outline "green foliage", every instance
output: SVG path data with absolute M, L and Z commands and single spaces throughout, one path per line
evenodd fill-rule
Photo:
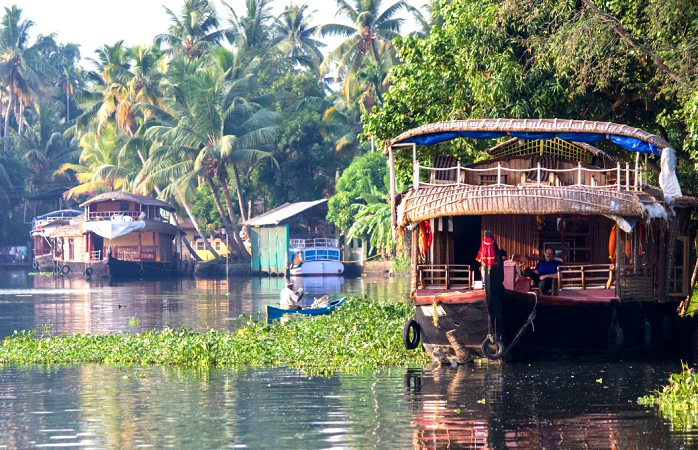
M 345 170 L 336 185 L 336 194 L 329 200 L 327 220 L 335 224 L 343 233 L 347 233 L 355 221 L 356 209 L 353 205 L 359 203 L 366 204 L 361 195 L 366 192 L 371 192 L 372 188 L 377 188 L 384 193 L 386 189 L 384 178 L 387 172 L 386 158 L 376 151 L 357 158 Z
M 660 390 L 638 399 L 639 404 L 647 406 L 657 406 L 661 415 L 669 420 L 673 428 L 677 430 L 688 431 L 698 427 L 698 374 L 684 363 L 682 366 L 682 372 L 673 374 L 669 378 L 669 384 L 665 386 Z
M 391 264 L 393 273 L 404 274 L 409 274 L 411 265 L 411 260 L 409 254 L 406 253 L 403 248 L 401 252 L 397 256 L 393 258 Z
M 206 235 L 210 235 L 216 230 L 218 230 L 223 227 L 223 224 L 217 210 L 209 186 L 201 184 L 196 190 L 196 195 L 192 207 L 192 212 L 199 220 L 200 226 Z M 228 209 L 223 205 L 224 208 Z
M 150 331 L 136 334 L 82 335 L 37 338 L 34 332 L 17 332 L 0 343 L 0 363 L 24 364 L 31 363 L 50 364 L 73 363 L 138 364 L 173 364 L 197 366 L 222 365 L 240 366 L 283 365 L 319 372 L 374 370 L 381 367 L 425 364 L 429 359 L 425 352 L 405 349 L 401 339 L 401 330 L 404 323 L 412 315 L 412 306 L 401 303 L 374 303 L 365 298 L 350 298 L 343 306 L 330 315 L 294 320 L 284 324 L 242 318 L 236 331 L 231 333 L 212 331 L 201 334 L 182 329 L 175 330 L 167 328 L 161 331 Z

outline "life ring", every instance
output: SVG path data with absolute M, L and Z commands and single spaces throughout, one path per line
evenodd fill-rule
M 492 360 L 496 360 L 500 359 L 504 355 L 505 347 L 501 339 L 502 338 L 489 336 L 483 341 L 481 348 L 482 353 L 486 358 Z
M 64 265 L 60 270 L 61 270 L 61 273 L 65 274 L 63 275 L 68 275 L 70 273 L 71 269 L 69 265 Z
M 32 263 L 32 267 L 35 269 L 39 269 L 39 265 L 38 261 L 34 260 Z
M 617 325 L 611 325 L 608 330 L 608 349 L 610 353 L 616 353 L 622 349 L 624 345 L 624 335 L 623 331 L 621 327 Z
M 410 350 L 415 349 L 419 345 L 421 328 L 418 322 L 410 318 L 405 324 L 403 328 L 402 334 L 402 338 L 405 348 Z
M 85 269 L 85 275 L 88 277 L 92 276 L 93 272 L 93 269 L 89 267 Z

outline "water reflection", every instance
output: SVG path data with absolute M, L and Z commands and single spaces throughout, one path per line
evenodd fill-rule
M 168 326 L 176 328 L 183 327 L 197 331 L 220 330 L 231 330 L 241 315 L 260 317 L 264 314 L 266 305 L 278 305 L 280 291 L 284 286 L 284 278 L 262 278 L 219 280 L 183 279 L 121 283 L 111 283 L 103 281 L 90 281 L 77 277 L 29 275 L 25 272 L 8 273 L 0 271 L 0 338 L 12 334 L 13 330 L 50 329 L 52 334 L 105 333 L 141 331 Z M 341 277 L 305 277 L 294 281 L 308 293 L 306 300 L 312 303 L 312 299 L 327 294 L 334 298 L 344 295 L 366 295 L 373 300 L 401 301 L 407 297 L 408 280 L 403 278 L 369 279 L 345 279 Z
M 310 377 L 300 372 L 282 368 L 229 369 L 138 366 L 120 368 L 111 366 L 85 365 L 70 367 L 0 367 L 0 444 L 12 448 L 44 447 L 57 445 L 99 448 L 173 447 L 187 449 L 236 447 L 305 449 L 352 448 L 483 449 L 520 448 L 666 449 L 694 447 L 695 434 L 673 432 L 656 414 L 637 405 L 636 398 L 663 381 L 673 365 L 570 363 L 541 363 L 533 366 L 523 365 L 479 367 L 396 369 L 354 376 Z

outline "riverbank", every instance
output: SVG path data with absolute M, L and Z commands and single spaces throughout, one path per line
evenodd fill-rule
M 306 319 L 296 319 L 283 324 L 267 324 L 265 320 L 254 320 L 248 316 L 240 319 L 238 328 L 232 332 L 210 331 L 206 333 L 197 333 L 182 329 L 166 329 L 133 334 L 128 333 L 62 336 L 46 336 L 34 331 L 17 332 L 3 341 L 0 347 L 0 364 L 64 364 L 87 363 L 118 364 L 154 364 L 200 366 L 219 365 L 242 366 L 286 366 L 305 369 L 313 373 L 329 373 L 337 371 L 354 371 L 375 370 L 382 367 L 422 365 L 429 363 L 428 355 L 420 350 L 405 350 L 401 336 L 402 326 L 412 313 L 411 305 L 399 303 L 378 303 L 351 296 L 343 306 L 330 315 Z

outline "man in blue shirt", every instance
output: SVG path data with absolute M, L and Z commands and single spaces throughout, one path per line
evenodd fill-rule
M 534 274 L 538 275 L 540 292 L 545 295 L 550 295 L 552 288 L 553 280 L 557 278 L 557 268 L 563 263 L 555 259 L 555 250 L 551 247 L 546 247 L 544 255 L 545 259 L 538 262 L 534 270 Z

